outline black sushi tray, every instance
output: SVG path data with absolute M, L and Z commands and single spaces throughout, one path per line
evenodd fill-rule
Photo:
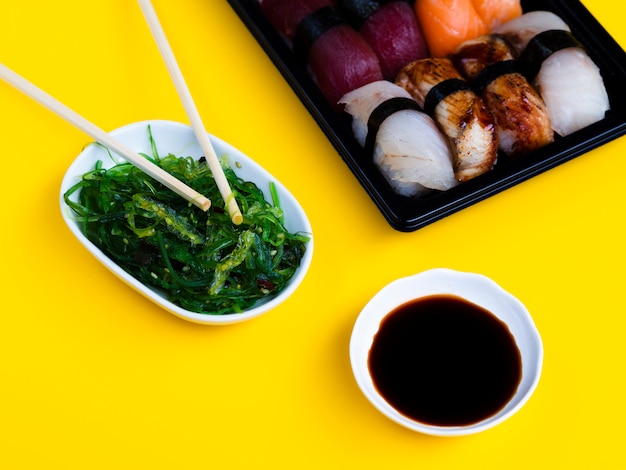
M 554 142 L 515 161 L 498 164 L 489 172 L 446 191 L 433 193 L 421 198 L 406 198 L 395 193 L 352 135 L 349 120 L 330 106 L 290 48 L 263 16 L 256 0 L 227 0 L 293 89 L 390 225 L 398 231 L 412 232 L 594 149 L 626 133 L 626 53 L 585 7 L 581 2 L 573 0 L 521 0 L 523 11 L 550 10 L 563 19 L 600 69 L 609 96 L 611 108 L 603 120 L 565 137 L 558 137 Z

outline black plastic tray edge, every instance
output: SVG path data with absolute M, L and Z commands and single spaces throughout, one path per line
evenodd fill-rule
M 252 0 L 227 0 L 233 9 L 303 103 L 339 154 L 369 195 L 389 224 L 397 231 L 412 232 L 507 189 L 609 142 L 626 133 L 626 92 L 610 96 L 613 110 L 604 120 L 556 142 L 534 153 L 531 158 L 507 166 L 506 171 L 497 168 L 488 173 L 433 197 L 415 201 L 400 197 L 393 193 L 378 171 L 366 171 L 371 162 L 357 160 L 354 156 L 362 153 L 345 122 L 326 101 L 308 75 L 294 60 L 290 50 L 265 19 Z M 541 1 L 522 1 L 525 10 L 547 9 L 555 12 L 565 20 L 602 70 L 608 89 L 615 89 L 626 82 L 626 53 L 580 1 L 563 0 Z

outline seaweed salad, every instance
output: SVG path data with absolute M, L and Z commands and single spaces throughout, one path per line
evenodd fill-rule
M 275 186 L 270 184 L 271 203 L 266 200 L 262 191 L 253 183 L 239 178 L 233 170 L 223 163 L 225 174 L 243 214 L 242 224 L 234 225 L 224 208 L 224 202 L 205 159 L 171 155 L 159 156 L 151 132 L 148 127 L 152 156 L 144 156 L 212 201 L 212 208 L 205 212 L 191 204 L 131 164 L 123 161 L 105 170 L 101 160 L 73 186 L 64 193 L 64 201 L 69 206 L 86 237 L 122 268 L 141 282 L 162 293 L 174 304 L 193 312 L 216 315 L 239 313 L 251 307 L 260 300 L 272 298 L 284 288 L 299 266 L 306 250 L 309 234 L 291 233 L 285 228 L 283 213 Z M 77 200 L 70 199 L 78 191 Z

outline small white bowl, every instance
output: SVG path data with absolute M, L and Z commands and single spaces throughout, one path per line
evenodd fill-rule
M 269 189 L 270 181 L 275 184 L 285 216 L 286 227 L 291 232 L 303 232 L 309 234 L 310 238 L 305 254 L 297 271 L 284 289 L 276 296 L 263 303 L 258 303 L 253 307 L 244 312 L 225 315 L 214 315 L 192 312 L 178 306 L 169 301 L 160 293 L 146 286 L 122 269 L 91 242 L 87 239 L 74 219 L 70 209 L 65 203 L 63 196 L 68 189 L 78 182 L 83 174 L 93 169 L 97 160 L 101 160 L 106 169 L 117 163 L 109 158 L 107 151 L 100 146 L 94 145 L 87 146 L 71 165 L 64 176 L 60 191 L 60 202 L 62 215 L 70 230 L 87 249 L 92 254 L 113 273 L 126 283 L 169 312 L 183 319 L 200 324 L 215 325 L 236 323 L 256 317 L 274 308 L 291 296 L 302 281 L 311 264 L 313 251 L 313 239 L 311 225 L 303 209 L 291 193 L 269 173 L 247 156 L 220 139 L 209 136 L 218 156 L 225 159 L 238 176 L 244 180 L 254 182 L 263 192 L 267 200 L 271 200 Z M 112 136 L 136 152 L 150 155 L 152 152 L 148 136 L 149 125 L 160 155 L 172 154 L 180 156 L 202 157 L 203 153 L 190 126 L 170 121 L 157 120 L 134 123 L 111 132 Z M 118 162 L 122 162 L 124 158 L 116 157 Z
M 358 386 L 373 405 L 386 416 L 397 423 L 413 430 L 427 434 L 441 436 L 467 435 L 483 431 L 496 425 L 507 419 L 519 410 L 528 400 L 537 386 L 541 373 L 543 357 L 543 348 L 540 336 L 530 314 L 522 303 L 491 280 L 483 275 L 455 271 L 447 269 L 433 269 L 415 275 L 397 280 L 387 285 L 372 298 L 362 310 L 355 323 L 351 337 L 349 350 L 352 369 Z M 436 426 L 418 422 L 402 414 L 389 404 L 378 391 L 373 382 L 368 365 L 369 352 L 382 320 L 390 313 L 398 307 L 417 298 L 439 294 L 446 294 L 460 297 L 489 311 L 507 325 L 516 342 L 521 355 L 522 369 L 521 381 L 514 395 L 504 407 L 496 414 L 479 422 L 464 426 Z

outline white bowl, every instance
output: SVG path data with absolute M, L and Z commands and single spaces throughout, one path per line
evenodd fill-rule
M 350 342 L 350 358 L 353 371 L 358 386 L 373 405 L 388 418 L 410 429 L 430 435 L 449 436 L 471 434 L 486 430 L 507 419 L 519 410 L 527 401 L 534 391 L 540 378 L 543 358 L 543 348 L 540 336 L 530 314 L 522 303 L 491 280 L 483 275 L 459 272 L 447 269 L 435 269 L 397 280 L 389 284 L 376 294 L 362 310 L 355 323 Z M 391 312 L 402 305 L 417 298 L 438 294 L 448 294 L 460 297 L 489 311 L 508 326 L 521 354 L 522 366 L 521 380 L 513 397 L 498 413 L 477 423 L 463 426 L 436 426 L 415 421 L 400 413 L 383 398 L 375 386 L 369 371 L 368 362 L 369 352 L 382 320 Z
M 117 163 L 110 159 L 106 150 L 96 145 L 88 145 L 71 165 L 63 178 L 60 193 L 60 202 L 62 215 L 70 230 L 87 249 L 92 254 L 113 273 L 129 285 L 166 310 L 179 317 L 197 323 L 214 325 L 236 323 L 256 317 L 272 309 L 287 299 L 301 283 L 311 263 L 313 251 L 313 242 L 311 225 L 303 209 L 291 193 L 275 178 L 251 159 L 230 145 L 214 136 L 209 136 L 218 156 L 225 159 L 238 176 L 244 180 L 254 182 L 263 192 L 267 200 L 271 200 L 269 189 L 270 181 L 275 184 L 285 216 L 285 225 L 290 232 L 305 232 L 311 237 L 299 268 L 286 286 L 278 295 L 263 303 L 259 303 L 245 312 L 225 315 L 215 315 L 195 313 L 180 307 L 167 300 L 162 294 L 146 286 L 122 269 L 91 242 L 87 239 L 74 219 L 70 209 L 65 203 L 63 196 L 68 189 L 78 182 L 83 174 L 93 169 L 97 160 L 101 160 L 105 169 Z M 203 153 L 190 126 L 174 122 L 158 120 L 133 123 L 114 131 L 110 134 L 134 151 L 150 155 L 152 152 L 148 136 L 149 125 L 160 155 L 173 154 L 179 156 L 201 157 Z M 116 157 L 118 163 L 124 160 L 120 157 Z

